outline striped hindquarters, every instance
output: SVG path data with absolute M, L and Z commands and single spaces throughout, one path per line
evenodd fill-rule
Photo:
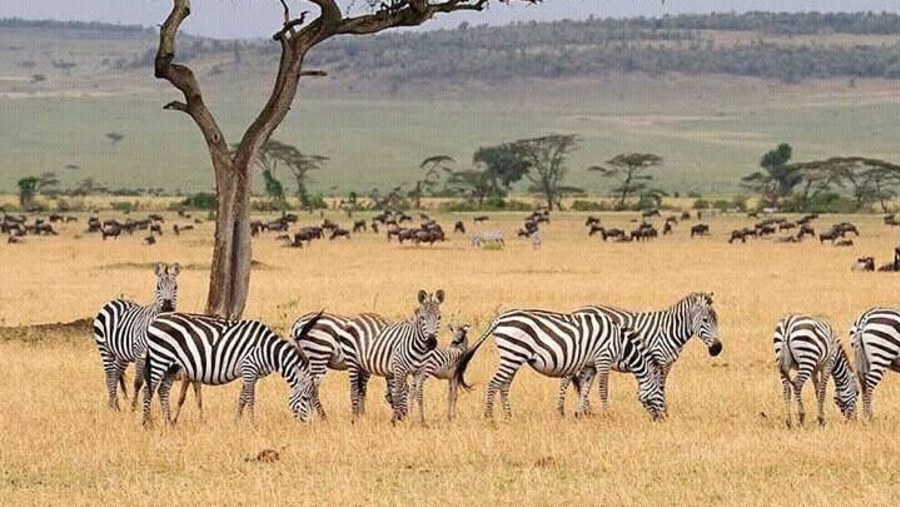
M 803 368 L 807 368 L 811 371 L 817 370 L 831 360 L 839 347 L 834 331 L 828 323 L 821 319 L 813 317 L 798 315 L 791 315 L 779 321 L 773 335 L 773 348 L 777 364 L 782 372 L 786 374 L 791 370 Z
M 146 342 L 145 333 L 148 325 L 155 315 L 154 305 L 143 307 L 131 301 L 120 299 L 116 299 L 108 302 L 103 306 L 93 321 L 93 330 L 96 343 L 110 352 L 116 359 L 126 362 L 131 362 L 145 353 L 146 349 Z
M 865 375 L 870 372 L 878 372 L 878 381 L 886 368 L 900 370 L 900 310 L 888 308 L 874 308 L 865 312 L 856 320 L 851 329 L 852 346 L 856 354 L 858 375 Z

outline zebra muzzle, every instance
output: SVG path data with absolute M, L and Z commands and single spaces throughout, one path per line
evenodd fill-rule
M 164 312 L 172 312 L 175 310 L 174 306 L 171 301 L 172 300 L 165 300 L 162 305 L 161 311 Z
M 723 347 L 722 346 L 721 342 L 717 341 L 707 349 L 710 356 L 714 357 L 719 355 L 721 352 Z

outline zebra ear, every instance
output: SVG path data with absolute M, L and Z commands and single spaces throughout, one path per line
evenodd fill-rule
M 706 300 L 707 304 L 712 305 L 713 303 L 714 292 L 711 292 L 706 295 Z
M 435 301 L 439 304 L 443 303 L 445 299 L 445 297 L 444 290 L 440 289 L 435 292 L 434 297 Z
M 178 276 L 182 268 L 181 267 L 179 263 L 175 263 L 168 267 L 167 272 L 172 276 Z
M 422 290 L 420 290 L 417 297 L 420 305 L 425 303 L 428 299 L 428 295 L 426 291 Z
M 167 269 L 167 265 L 166 264 L 162 262 L 158 262 L 155 268 L 155 273 L 157 277 L 161 276 L 165 273 Z

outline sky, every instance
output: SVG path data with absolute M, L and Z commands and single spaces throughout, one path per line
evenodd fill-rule
M 543 21 L 563 19 L 584 19 L 591 15 L 598 17 L 659 16 L 669 14 L 744 11 L 877 11 L 900 12 L 900 0 L 665 0 L 546 0 L 539 6 L 519 4 L 510 6 L 492 0 L 489 9 L 480 13 L 455 13 L 438 17 L 427 24 L 426 28 L 452 28 L 464 21 L 474 25 L 483 24 L 501 25 L 516 21 Z M 0 17 L 19 17 L 29 19 L 44 19 L 90 21 L 151 26 L 161 23 L 171 8 L 171 2 L 166 0 L 0 0 Z M 255 38 L 266 37 L 274 33 L 281 19 L 281 5 L 278 0 L 193 0 L 192 6 L 193 13 L 183 26 L 184 30 L 196 35 L 224 38 Z M 338 0 L 342 6 L 358 12 L 366 4 L 366 0 Z M 315 10 L 313 5 L 302 0 L 287 0 L 297 10 Z

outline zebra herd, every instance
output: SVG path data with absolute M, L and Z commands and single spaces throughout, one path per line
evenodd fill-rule
M 367 385 L 373 375 L 387 380 L 385 398 L 392 410 L 392 424 L 409 417 L 410 405 L 418 405 L 419 419 L 424 422 L 423 384 L 429 376 L 448 381 L 447 418 L 455 417 L 458 388 L 471 389 L 464 376 L 473 357 L 487 339 L 493 337 L 499 353 L 499 365 L 487 385 L 484 416 L 492 418 L 498 393 L 505 418 L 511 417 L 510 387 L 517 372 L 526 364 L 544 376 L 561 379 L 556 409 L 563 415 L 567 389 L 574 384 L 578 397 L 576 417 L 592 413 L 589 396 L 595 376 L 598 380 L 602 412 L 608 410 L 609 371 L 631 373 L 638 383 L 638 399 L 653 421 L 667 417 L 665 394 L 668 375 L 690 338 L 697 337 L 714 357 L 723 351 L 712 293 L 694 292 L 661 311 L 635 312 L 605 305 L 587 306 L 569 313 L 518 309 L 500 313 L 471 347 L 468 342 L 469 325 L 459 326 L 448 349 L 438 347 L 444 291 L 418 291 L 416 307 L 407 320 L 395 322 L 371 312 L 347 317 L 318 311 L 297 318 L 286 341 L 262 321 L 226 319 L 176 312 L 179 265 L 158 264 L 155 271 L 157 281 L 154 300 L 145 307 L 121 298 L 105 303 L 93 322 L 94 337 L 103 365 L 110 409 L 119 410 L 117 387 L 127 396 L 123 374 L 129 363 L 135 363 L 133 410 L 143 386 L 143 424 L 150 425 L 153 393 L 158 394 L 165 423 L 175 424 L 189 386 L 193 385 L 201 413 L 200 385 L 224 385 L 240 378 L 243 384 L 236 409 L 237 418 L 247 409 L 253 419 L 256 381 L 272 373 L 279 373 L 290 387 L 289 406 L 295 418 L 306 422 L 316 413 L 323 421 L 327 417 L 318 392 L 327 370 L 348 371 L 352 421 L 364 416 Z M 855 403 L 861 391 L 865 416 L 872 419 L 872 394 L 888 369 L 900 371 L 900 310 L 877 308 L 865 312 L 853 324 L 850 335 L 856 361 L 852 362 L 828 322 L 811 317 L 791 316 L 780 321 L 774 333 L 774 348 L 790 426 L 792 395 L 798 403 L 798 420 L 803 425 L 805 414 L 800 394 L 806 381 L 813 379 L 816 387 L 819 423 L 823 422 L 824 389 L 830 376 L 836 384 L 835 402 L 846 418 L 855 418 Z M 179 375 L 184 381 L 174 417 L 170 412 L 170 390 Z

